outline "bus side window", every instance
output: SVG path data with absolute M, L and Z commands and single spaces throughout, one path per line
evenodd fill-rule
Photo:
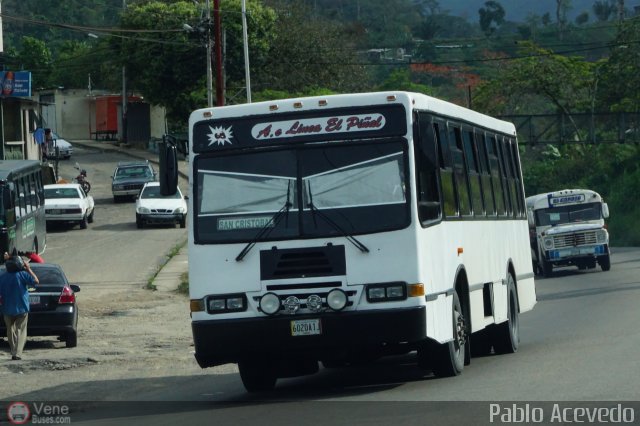
M 516 188 L 517 197 L 518 205 L 518 217 L 525 217 L 526 215 L 525 201 L 521 170 L 520 167 L 520 161 L 518 148 L 517 141 L 511 138 L 510 144 L 512 155 L 512 160 L 514 167 L 514 177 Z
M 416 165 L 418 200 L 418 210 L 419 218 L 422 223 L 438 220 L 442 217 L 442 208 L 438 186 L 437 172 L 438 172 L 436 139 L 434 135 L 434 130 L 431 125 L 431 119 L 426 115 L 423 114 L 419 116 L 419 128 L 416 153 Z
M 507 203 L 509 210 L 509 216 L 517 216 L 517 210 L 518 210 L 515 190 L 515 186 L 513 166 L 511 159 L 511 151 L 509 148 L 509 140 L 505 137 L 501 137 L 499 145 L 503 167 L 503 175 L 505 179 L 507 198 L 508 202 Z
M 487 216 L 496 217 L 496 210 L 494 193 L 491 178 L 491 173 L 489 165 L 489 161 L 486 144 L 486 137 L 484 132 L 478 131 L 480 132 L 476 132 L 475 138 L 480 166 L 481 182 Z
M 480 171 L 479 164 L 475 147 L 474 134 L 472 129 L 464 129 L 462 133 L 463 145 L 467 168 L 469 183 L 470 195 L 472 202 L 473 212 L 476 217 L 481 217 L 485 215 L 484 210 L 484 204 L 480 178 L 479 171 Z
M 443 209 L 446 217 L 458 217 L 458 208 L 453 171 L 452 166 L 448 141 L 446 124 L 443 122 L 434 122 L 433 126 L 438 148 L 438 159 L 441 187 L 443 203 L 444 203 Z
M 458 197 L 459 208 L 461 216 L 468 217 L 472 215 L 472 208 L 470 196 L 470 191 L 468 186 L 467 171 L 463 155 L 461 130 L 459 127 L 450 125 L 449 128 L 449 145 L 452 156 L 455 180 Z
M 487 141 L 487 148 L 490 168 L 493 190 L 495 198 L 497 212 L 499 216 L 505 216 L 507 211 L 506 206 L 504 188 L 502 184 L 501 171 L 500 162 L 498 156 L 496 135 L 490 135 Z

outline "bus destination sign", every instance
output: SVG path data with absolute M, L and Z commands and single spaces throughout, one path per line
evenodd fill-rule
M 274 138 L 286 138 L 304 135 L 319 134 L 344 133 L 381 129 L 385 126 L 385 117 L 381 114 L 368 114 L 364 115 L 358 115 L 323 117 L 263 123 L 256 124 L 252 130 L 253 139 L 260 140 Z

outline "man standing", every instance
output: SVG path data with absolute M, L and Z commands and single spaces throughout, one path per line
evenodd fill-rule
M 4 257 L 7 270 L 5 274 L 0 275 L 0 299 L 2 302 L 2 311 L 7 331 L 7 336 L 12 356 L 12 360 L 21 360 L 23 349 L 26 343 L 28 314 L 30 309 L 28 287 L 39 283 L 38 278 L 32 270 L 27 262 L 24 262 L 17 254 L 13 259 L 9 254 L 5 252 Z M 8 267 L 10 262 L 18 265 L 17 271 L 10 271 Z

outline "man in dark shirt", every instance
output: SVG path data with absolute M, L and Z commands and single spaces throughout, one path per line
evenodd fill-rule
M 32 270 L 27 262 L 21 261 L 25 268 L 17 272 L 10 272 L 0 275 L 0 299 L 2 303 L 1 307 L 7 331 L 7 336 L 12 356 L 12 360 L 21 360 L 23 349 L 26 343 L 28 314 L 30 308 L 28 287 L 39 283 L 38 278 Z M 12 257 L 5 251 L 4 256 L 5 262 Z

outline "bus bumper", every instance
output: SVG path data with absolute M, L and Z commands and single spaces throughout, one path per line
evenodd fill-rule
M 426 339 L 426 310 L 424 306 L 410 308 L 386 310 L 343 312 L 318 315 L 262 317 L 227 320 L 210 320 L 193 322 L 192 326 L 195 348 L 195 357 L 199 365 L 203 368 L 229 363 L 235 363 L 244 357 L 250 356 L 305 357 L 320 360 L 341 354 L 365 352 L 370 353 L 401 346 L 409 347 Z M 321 334 L 309 336 L 291 336 L 291 321 L 319 318 L 321 322 Z

